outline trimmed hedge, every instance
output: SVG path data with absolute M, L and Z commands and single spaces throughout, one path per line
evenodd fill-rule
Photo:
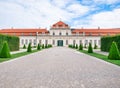
M 120 35 L 116 35 L 118 36 L 110 36 L 102 37 L 101 40 L 101 51 L 109 52 L 110 48 L 111 45 L 113 41 L 116 42 L 119 52 L 120 50 Z
M 83 50 L 83 45 L 84 44 L 80 43 L 79 48 L 79 50 Z
M 7 41 L 8 45 L 10 49 L 10 51 L 15 51 L 19 50 L 19 38 L 15 36 L 5 35 L 0 34 L 0 52 L 3 45 L 4 41 Z

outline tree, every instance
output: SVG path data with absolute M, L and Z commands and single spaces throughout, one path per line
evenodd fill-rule
M 39 44 L 38 43 L 37 50 L 41 50 L 41 45 Z
M 32 52 L 31 45 L 31 43 L 29 43 L 27 50 L 27 52 Z
M 120 59 L 120 54 L 118 48 L 116 44 L 117 43 L 113 41 L 111 46 L 110 49 L 108 57 L 108 59 L 116 60 Z
M 84 44 L 80 43 L 79 48 L 79 50 L 83 50 L 83 45 Z
M 87 48 L 87 44 L 85 42 L 84 48 Z
M 26 45 L 24 43 L 23 49 L 26 49 Z
M 6 40 L 3 44 L 3 46 L 0 53 L 0 57 L 3 58 L 10 58 L 11 56 L 9 47 L 7 42 Z
M 48 48 L 48 46 L 49 45 L 45 44 L 45 48 Z
M 75 44 L 74 43 L 72 48 L 75 48 Z
M 42 49 L 46 48 L 45 47 L 43 43 L 42 45 Z
M 95 43 L 94 48 L 95 49 L 97 49 L 97 45 Z
M 88 53 L 93 53 L 93 51 L 91 43 L 89 43 L 88 49 Z
M 75 48 L 78 49 L 78 44 L 76 44 Z

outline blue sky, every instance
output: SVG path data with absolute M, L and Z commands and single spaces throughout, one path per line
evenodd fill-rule
M 0 0 L 0 29 L 5 28 L 12 28 L 10 27 L 17 28 L 39 28 L 39 27 L 43 28 L 47 28 L 49 29 L 52 24 L 55 23 L 61 19 L 63 21 L 67 23 L 73 28 L 82 28 L 80 27 L 87 28 L 97 28 L 98 26 L 102 28 L 120 28 L 120 0 Z

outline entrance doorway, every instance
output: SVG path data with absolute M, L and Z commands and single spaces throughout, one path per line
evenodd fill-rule
M 63 40 L 58 40 L 57 42 L 57 46 L 63 46 Z

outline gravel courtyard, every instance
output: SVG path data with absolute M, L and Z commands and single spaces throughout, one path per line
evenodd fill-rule
M 120 67 L 103 61 L 87 55 L 81 53 L 71 49 L 63 47 L 53 47 L 55 48 L 46 49 L 39 52 L 35 53 L 25 56 L 18 58 L 17 59 L 1 63 L 0 64 L 0 88 L 120 88 Z

